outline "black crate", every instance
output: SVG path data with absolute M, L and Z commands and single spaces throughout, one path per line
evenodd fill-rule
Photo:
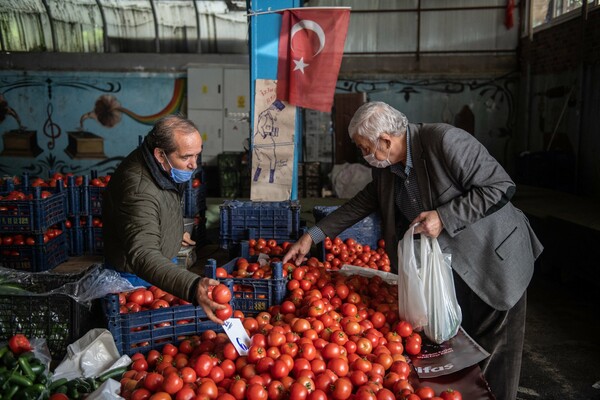
M 27 294 L 0 294 L 0 340 L 6 340 L 16 333 L 21 333 L 30 338 L 45 338 L 53 360 L 61 361 L 66 354 L 67 346 L 82 337 L 89 329 L 99 326 L 101 321 L 95 321 L 95 308 L 99 303 L 95 305 L 81 304 L 65 292 L 58 293 L 65 284 L 71 284 L 84 288 L 88 282 L 92 282 L 96 275 L 101 269 L 97 265 L 77 273 L 54 273 L 50 272 L 30 273 L 15 271 L 0 270 L 0 277 L 8 280 L 8 276 L 17 277 L 26 283 L 22 286 L 31 293 Z

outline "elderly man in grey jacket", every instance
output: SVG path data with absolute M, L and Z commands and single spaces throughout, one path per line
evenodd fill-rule
M 312 245 L 321 241 L 327 236 L 333 237 L 375 211 L 381 212 L 382 232 L 394 273 L 398 267 L 397 244 L 409 226 L 418 223 L 415 232 L 438 238 L 443 252 L 451 253 L 456 292 L 463 316 L 462 327 L 491 355 L 480 364 L 492 391 L 498 399 L 515 399 L 519 381 L 524 335 L 526 303 L 526 289 L 533 275 L 534 262 L 543 249 L 524 214 L 509 202 L 515 191 L 515 185 L 504 169 L 473 136 L 462 130 L 446 124 L 410 124 L 402 113 L 383 102 L 370 102 L 360 107 L 349 124 L 349 134 L 373 169 L 373 180 L 359 193 L 338 209 L 316 224 L 291 247 L 283 261 L 292 260 L 300 264 Z

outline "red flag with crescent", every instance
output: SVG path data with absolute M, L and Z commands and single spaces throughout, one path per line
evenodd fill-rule
M 304 8 L 283 10 L 278 52 L 278 65 L 277 98 L 293 105 L 325 112 L 330 112 L 332 107 L 336 84 L 341 63 L 350 16 L 350 8 Z

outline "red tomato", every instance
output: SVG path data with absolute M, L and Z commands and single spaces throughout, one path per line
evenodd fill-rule
M 156 372 L 151 372 L 146 375 L 146 376 L 143 381 L 143 387 L 153 392 L 159 391 L 162 386 L 162 383 L 164 379 L 163 375 Z
M 224 304 L 229 303 L 232 297 L 232 294 L 228 287 L 224 284 L 219 284 L 214 287 L 212 291 L 212 297 L 214 301 L 220 304 Z
M 32 350 L 31 345 L 28 339 L 25 335 L 21 334 L 14 334 L 9 340 L 8 345 L 10 349 L 13 353 L 17 355 Z
M 135 303 L 141 306 L 144 305 L 145 301 L 145 295 L 146 289 L 141 288 L 135 290 L 131 292 L 127 295 L 127 302 L 130 302 Z
M 69 400 L 69 398 L 66 394 L 60 393 L 53 393 L 49 398 L 49 400 Z
M 221 310 L 217 310 L 215 313 L 216 317 L 224 321 L 228 319 L 232 316 L 233 312 L 231 305 L 227 303 L 228 304 L 223 304 L 227 307 L 226 308 Z
M 415 393 L 420 399 L 425 400 L 433 398 L 435 396 L 435 392 L 434 389 L 428 386 L 424 386 L 417 388 L 415 391 Z
M 147 371 L 148 369 L 148 363 L 145 358 L 141 357 L 143 358 L 139 358 L 133 361 L 130 367 L 131 369 L 139 372 L 140 371 Z
M 439 397 L 440 397 L 444 400 L 462 400 L 462 396 L 460 392 L 456 390 L 450 389 L 446 389 L 441 393 Z
M 413 332 L 413 328 L 411 324 L 407 321 L 402 320 L 396 325 L 395 330 L 401 337 L 406 338 L 410 336 Z
M 164 391 L 172 395 L 176 393 L 183 388 L 184 383 L 182 379 L 177 372 L 170 372 L 165 377 L 161 387 L 163 391 Z
M 333 399 L 338 400 L 343 400 L 347 399 L 351 396 L 352 392 L 352 383 L 348 378 L 342 377 L 333 382 L 331 394 Z

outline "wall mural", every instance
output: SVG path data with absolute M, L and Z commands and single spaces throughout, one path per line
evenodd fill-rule
M 119 74 L 55 73 L 32 73 L 0 72 L 0 134 L 2 138 L 2 146 L 0 154 L 0 176 L 12 176 L 27 172 L 31 176 L 48 177 L 55 172 L 85 175 L 93 171 L 103 175 L 113 171 L 122 159 L 136 147 L 157 119 L 165 115 L 180 111 L 185 98 L 186 79 L 179 74 L 139 74 L 127 73 Z
M 385 80 L 339 80 L 336 89 L 337 93 L 347 93 L 362 92 L 367 93 L 368 101 L 384 101 L 406 114 L 410 122 L 442 122 L 458 126 L 476 136 L 501 163 L 506 164 L 510 159 L 510 147 L 516 121 L 516 108 L 515 101 L 518 85 L 518 74 L 509 74 L 493 79 L 447 79 Z

